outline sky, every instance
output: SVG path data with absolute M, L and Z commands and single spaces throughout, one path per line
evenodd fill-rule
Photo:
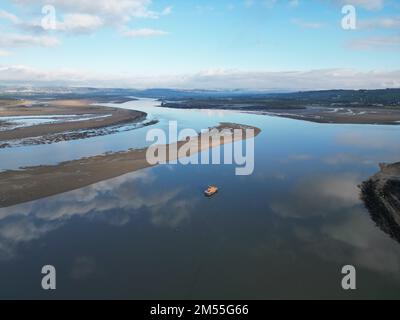
M 0 85 L 54 85 L 140 88 L 161 87 L 188 89 L 240 89 L 263 90 L 346 89 L 400 87 L 400 1 L 394 0 L 111 0 L 0 0 Z

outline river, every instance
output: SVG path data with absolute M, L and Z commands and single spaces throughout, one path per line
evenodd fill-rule
M 229 111 L 181 110 L 160 108 L 154 100 L 145 99 L 114 106 L 146 111 L 150 119 L 160 120 L 156 125 L 88 139 L 45 145 L 0 149 L 0 170 L 16 169 L 28 166 L 56 163 L 104 153 L 144 147 L 150 144 L 145 139 L 147 131 L 153 128 L 167 129 L 169 120 L 177 120 L 179 129 L 192 128 L 198 131 L 225 121 L 255 126 L 263 130 L 255 141 L 255 172 L 249 176 L 235 176 L 235 164 L 219 165 L 163 165 L 136 172 L 78 190 L 0 210 L 0 298 L 79 298 L 190 299 L 365 298 L 398 298 L 400 294 L 400 245 L 375 225 L 360 199 L 358 185 L 376 172 L 380 162 L 395 162 L 400 160 L 400 130 L 397 126 L 319 124 L 295 120 Z M 50 264 L 57 269 L 57 289 L 51 293 L 41 289 L 41 267 Z M 346 265 L 354 265 L 357 271 L 357 290 L 349 292 L 341 288 L 342 268 Z M 220 186 L 220 193 L 212 199 L 204 198 L 203 191 L 210 183 Z

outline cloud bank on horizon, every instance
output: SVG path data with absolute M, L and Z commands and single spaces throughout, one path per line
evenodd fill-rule
M 147 88 L 158 87 L 213 89 L 289 90 L 384 88 L 400 87 L 400 4 L 395 0 L 222 0 L 217 2 L 210 0 L 188 0 L 184 2 L 172 0 L 5 0 L 0 5 L 0 85 L 49 85 Z M 344 30 L 341 24 L 346 12 L 342 11 L 344 5 L 350 5 L 355 8 L 356 30 Z M 49 18 L 53 23 L 50 28 L 42 28 Z

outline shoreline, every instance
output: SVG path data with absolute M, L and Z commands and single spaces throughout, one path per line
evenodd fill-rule
M 394 125 L 392 126 L 400 125 L 400 110 L 382 110 L 370 109 L 366 110 L 362 109 L 346 109 L 346 112 L 334 112 L 329 109 L 325 110 L 312 111 L 304 110 L 283 110 L 287 114 L 283 114 L 276 112 L 253 112 L 256 114 L 273 116 L 290 119 L 305 121 L 322 124 L 331 124 L 378 125 Z
M 149 148 L 144 148 L 109 154 L 100 155 L 61 163 L 53 166 L 39 166 L 6 171 L 0 173 L 0 208 L 9 207 L 15 205 L 40 199 L 85 187 L 95 183 L 111 179 L 125 174 L 154 166 L 147 162 L 146 154 Z M 190 141 L 179 141 L 170 145 L 156 146 L 164 149 L 167 156 L 165 162 L 176 160 L 176 157 L 169 157 L 169 149 L 175 150 L 188 143 L 192 146 L 191 153 L 185 156 L 189 156 L 197 154 L 207 149 L 211 149 L 222 145 L 232 143 L 238 140 L 234 135 L 222 138 L 206 147 L 202 145 L 198 136 L 190 138 Z M 212 129 L 216 129 L 220 132 L 224 130 L 242 130 L 242 134 L 241 140 L 245 140 L 257 136 L 261 131 L 259 128 L 231 123 L 221 123 L 220 125 Z M 254 129 L 254 136 L 249 136 L 244 135 L 246 129 Z M 212 133 L 209 133 L 209 140 L 213 137 Z
M 366 181 L 360 186 L 361 190 L 361 197 L 373 220 L 377 225 L 377 226 L 394 239 L 400 243 L 400 162 L 388 165 L 381 164 L 381 170 L 376 174 Z
M 284 108 L 263 107 L 257 106 L 253 107 L 250 105 L 245 107 L 225 105 L 213 105 L 211 101 L 208 105 L 199 105 L 182 102 L 169 102 L 163 104 L 162 107 L 167 108 L 184 109 L 189 110 L 193 109 L 202 110 L 211 110 L 234 111 L 252 114 L 272 116 L 296 120 L 306 121 L 315 123 L 328 124 L 360 124 L 383 125 L 400 125 L 400 109 L 392 108 L 355 107 L 333 107 L 311 106 Z
M 10 142 L 27 139 L 29 140 L 29 145 L 34 144 L 42 144 L 63 141 L 73 140 L 107 134 L 107 130 L 103 131 L 108 128 L 143 122 L 147 117 L 146 113 L 139 111 L 94 105 L 90 105 L 94 101 L 86 100 L 53 100 L 55 101 L 43 102 L 31 105 L 24 104 L 18 105 L 3 106 L 0 112 L 0 117 L 8 117 L 51 116 L 55 115 L 66 116 L 78 116 L 91 115 L 96 118 L 76 121 L 54 123 L 31 125 L 13 129 L 0 131 L 0 148 L 12 147 Z

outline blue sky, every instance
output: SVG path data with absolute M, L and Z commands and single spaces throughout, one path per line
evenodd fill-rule
M 395 0 L 295 0 L 179 0 L 2 0 L 0 7 L 0 83 L 53 84 L 144 87 L 163 86 L 189 88 L 193 87 L 202 88 L 292 89 L 351 87 L 400 87 L 400 3 Z M 344 30 L 341 26 L 343 4 L 352 4 L 356 10 L 357 30 Z M 54 5 L 56 17 L 56 30 L 43 30 L 42 25 L 42 7 L 47 4 Z

